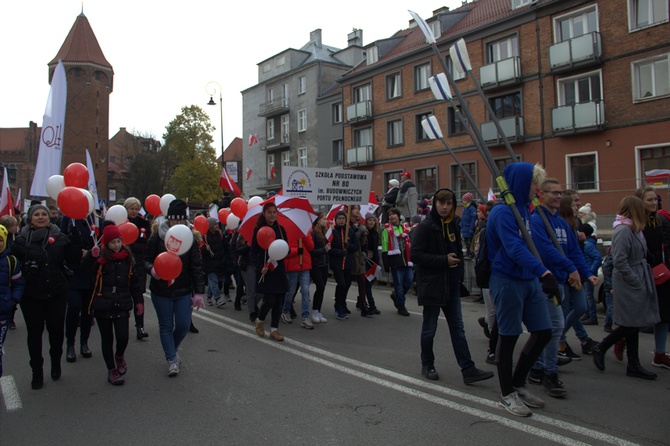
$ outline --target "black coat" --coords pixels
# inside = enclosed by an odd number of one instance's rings
[[[346,228],[343,226],[335,226],[332,231],[333,236],[331,243],[331,248],[329,252],[329,261],[331,270],[352,270],[354,263],[353,254],[359,250],[359,243],[358,238],[354,229],[350,227],[348,229],[348,241],[344,242]]]
[[[255,267],[257,272],[258,282],[255,289],[257,293],[266,294],[285,294],[288,290],[288,281],[284,261],[283,259],[278,261],[278,266],[271,271],[268,271],[261,280],[261,271],[268,260],[267,251],[260,247],[257,241],[257,234],[260,227],[256,227],[252,238],[251,251],[252,263]],[[288,242],[286,231],[276,222],[270,226],[274,231],[277,239],[282,239]]]
[[[319,267],[324,267],[328,266],[329,262],[329,256],[327,251],[325,247],[328,242],[325,238],[322,242],[313,229],[310,233],[314,243],[314,249],[310,252],[312,263],[312,268]]]
[[[223,274],[224,270],[224,258],[229,248],[228,239],[224,237],[222,233],[215,233],[209,232],[204,235],[205,244],[200,249],[200,253],[202,258],[203,270],[204,274],[214,273]]]

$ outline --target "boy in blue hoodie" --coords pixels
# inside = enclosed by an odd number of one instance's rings
[[[519,416],[529,416],[533,414],[528,407],[544,407],[544,401],[530,393],[525,386],[528,373],[551,337],[551,322],[547,308],[546,299],[559,295],[558,284],[552,273],[530,251],[523,238],[513,212],[510,206],[494,206],[489,215],[486,237],[491,268],[490,289],[496,307],[499,329],[499,339],[497,348],[498,374],[501,390],[501,406],[513,414]],[[516,207],[525,226],[529,227],[529,211],[530,198],[546,175],[543,168],[524,162],[516,162],[505,167],[504,178],[515,200]],[[522,331],[522,322],[531,334],[513,370],[513,357],[515,345]]]
[[[3,350],[3,346],[9,326],[9,322],[16,304],[19,302],[23,294],[25,285],[20,266],[16,258],[9,253],[9,248],[7,245],[8,231],[4,226],[0,225],[0,377],[2,377],[3,371],[2,362]]]

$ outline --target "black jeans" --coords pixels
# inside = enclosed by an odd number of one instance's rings
[[[258,320],[264,321],[269,311],[271,311],[271,328],[278,328],[283,302],[283,300],[285,293],[279,294],[264,294],[263,301],[258,316]]]
[[[328,278],[328,265],[317,267],[313,266],[310,272],[311,278],[316,287],[312,301],[312,309],[320,311],[322,306],[325,289]]]
[[[350,287],[352,279],[351,273],[351,269],[344,269],[336,268],[332,270],[334,278],[337,283],[335,293],[335,305],[336,309],[344,309],[346,305],[346,299],[349,287]]]
[[[127,347],[129,339],[129,316],[111,319],[96,318],[101,337],[101,351],[108,370],[116,368],[114,356],[123,356]],[[114,338],[116,338],[116,353],[113,346]]]
[[[80,343],[84,344],[88,342],[92,325],[92,316],[89,312],[89,306],[91,301],[93,290],[89,289],[77,289],[69,288],[67,296],[67,309],[65,323],[65,332],[67,345],[74,345],[77,328],[80,327]]]
[[[43,365],[42,348],[42,337],[45,325],[47,329],[48,333],[50,348],[49,352],[52,364],[59,363],[62,355],[63,349],[65,317],[67,302],[67,294],[64,293],[42,300],[24,297],[20,304],[27,330],[27,339],[31,368],[36,371],[41,371]]]
[[[627,357],[629,361],[639,359],[639,327],[631,327],[617,326],[599,345],[601,351],[604,353],[613,345],[622,338],[625,338],[626,344]]]

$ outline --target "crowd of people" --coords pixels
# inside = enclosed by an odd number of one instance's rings
[[[263,203],[250,240],[207,214],[206,232],[193,229],[185,201],[174,199],[164,216],[152,222],[141,213],[142,203],[132,196],[123,203],[140,236],[130,245],[124,245],[119,227],[92,214],[82,221],[58,216],[41,202],[32,205],[22,220],[7,216],[0,218],[0,376],[2,372],[2,344],[9,329],[15,328],[14,315],[19,301],[26,327],[33,389],[43,388],[42,332],[47,326],[51,379],[60,379],[64,341],[67,362],[94,356],[88,340],[93,325],[99,326],[102,356],[111,385],[123,385],[128,368],[124,355],[129,343],[130,317],[133,313],[137,340],[150,336],[144,325],[144,294],[148,291],[158,320],[158,334],[171,378],[180,374],[179,347],[189,331],[197,333],[191,312],[209,305],[224,308],[236,288],[234,310],[243,311],[243,304],[258,336],[266,337],[266,318],[270,315],[269,338],[281,343],[280,324],[298,323],[308,331],[328,321],[324,307],[325,289],[330,273],[335,283],[334,316],[340,322],[351,317],[346,301],[353,283],[357,310],[366,319],[380,314],[371,287],[379,265],[389,273],[393,283],[392,299],[398,316],[409,317],[407,295],[414,286],[423,317],[419,341],[422,376],[429,380],[439,380],[433,348],[440,313],[445,315],[455,358],[465,384],[491,379],[495,374],[475,367],[466,338],[461,307],[465,263],[473,262],[486,311],[480,322],[489,340],[486,362],[496,366],[503,407],[514,415],[527,416],[546,403],[528,388],[527,383],[540,384],[550,397],[563,397],[568,393],[558,374],[558,368],[589,354],[598,370],[605,370],[605,352],[612,346],[619,361],[628,352],[627,376],[648,379],[657,377],[639,361],[638,332],[652,326],[656,345],[652,365],[670,369],[666,346],[670,316],[670,282],[656,283],[652,268],[667,264],[670,253],[670,215],[659,209],[655,190],[646,187],[620,201],[610,249],[604,259],[596,247],[596,216],[589,204],[582,206],[577,192],[564,189],[539,166],[521,162],[508,165],[503,173],[515,205],[476,201],[472,193],[462,194],[460,204],[452,189],[438,189],[430,200],[418,200],[410,172],[403,172],[400,182],[391,179],[378,212],[362,215],[360,206],[343,207],[330,221],[320,213],[307,234],[291,238],[279,220],[279,211],[272,199]],[[157,272],[156,261],[167,250],[165,239],[171,227],[187,225],[194,243],[180,255],[181,271],[167,281]],[[607,309],[603,328],[608,335],[599,343],[584,328],[599,325],[594,294],[602,262]],[[284,240],[289,248],[287,256],[275,261],[263,239],[270,233],[273,240]],[[516,360],[514,353],[524,325],[529,335]],[[566,341],[571,328],[582,348],[576,353]],[[531,199],[537,193],[541,202],[531,208]]]

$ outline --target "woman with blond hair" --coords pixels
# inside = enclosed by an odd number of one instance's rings
[[[647,370],[640,364],[638,352],[639,348],[639,329],[643,327],[654,325],[660,321],[656,289],[651,268],[647,262],[647,244],[643,234],[647,221],[644,204],[638,197],[626,196],[620,203],[614,225],[611,250],[614,264],[613,283],[612,287],[614,296],[613,315],[614,322],[619,325],[604,340],[594,346],[592,350],[594,364],[599,370],[605,371],[605,352],[622,338],[626,339],[628,361],[627,376],[649,379],[655,379],[657,375]]]

